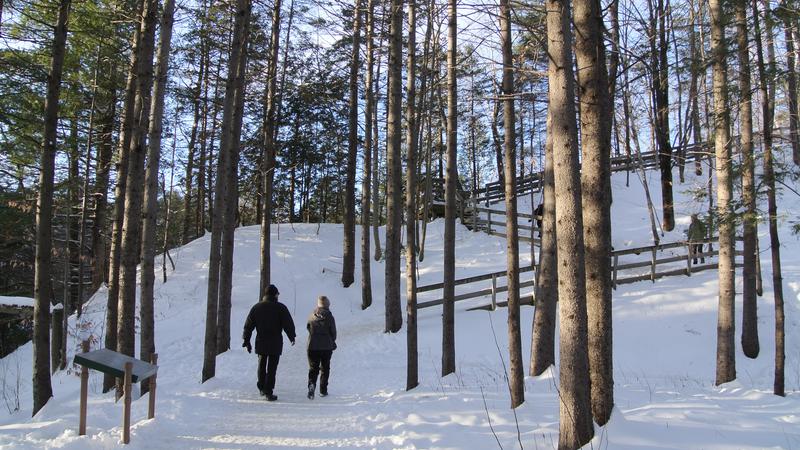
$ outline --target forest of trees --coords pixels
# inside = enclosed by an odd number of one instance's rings
[[[747,357],[758,357],[757,299],[757,226],[769,227],[776,314],[775,395],[783,395],[783,305],[775,186],[800,164],[798,88],[800,17],[796,0],[751,0],[559,0],[470,3],[425,0],[283,1],[147,0],[19,0],[0,2],[0,294],[34,297],[34,414],[52,397],[51,372],[66,367],[66,320],[104,283],[108,289],[105,347],[146,360],[154,353],[153,289],[157,254],[166,280],[169,250],[210,232],[211,239],[202,382],[214,377],[216,356],[230,348],[233,233],[238,226],[261,224],[261,294],[270,283],[270,225],[291,222],[342,222],[343,287],[361,281],[362,308],[374,307],[369,265],[384,264],[385,332],[408,331],[408,390],[418,385],[415,264],[424,258],[425,229],[434,182],[444,187],[445,214],[441,375],[456,371],[454,326],[455,228],[462,191],[473,192],[498,179],[505,191],[508,263],[509,384],[512,408],[524,403],[521,326],[533,326],[529,373],[537,376],[553,364],[559,365],[561,416],[559,448],[577,448],[592,439],[592,422],[606,424],[613,408],[611,293],[611,209],[610,157],[657,151],[663,201],[653,222],[654,238],[676,227],[672,199],[689,160],[696,175],[708,174],[708,187],[696,195],[707,204],[714,234],[719,234],[719,303],[716,384],[735,380],[734,239],[744,239],[742,346]],[[539,252],[533,324],[520,324],[519,251],[516,228],[517,179],[542,171],[543,239]],[[777,135],[789,141],[794,161],[784,161],[773,153]],[[406,315],[401,304],[401,259],[406,256]],[[361,275],[356,277],[356,225],[361,226]],[[140,292],[139,351],[135,334],[137,288]],[[758,211],[757,197],[765,197],[768,211]],[[377,227],[386,225],[386,239],[381,242]],[[50,315],[51,306],[61,304],[64,312]],[[115,381],[108,377],[103,389],[113,389]]]

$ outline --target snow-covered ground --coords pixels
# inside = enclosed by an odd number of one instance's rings
[[[557,367],[541,377],[526,379],[526,403],[512,411],[504,370],[507,365],[506,310],[466,311],[468,307],[489,303],[485,297],[456,304],[456,373],[441,379],[441,309],[436,307],[419,311],[420,387],[405,392],[405,328],[398,334],[383,334],[383,263],[372,263],[374,305],[364,312],[360,308],[360,270],[356,269],[356,283],[347,290],[340,286],[342,225],[283,224],[272,229],[272,278],[300,330],[297,346],[286,345],[277,376],[277,403],[265,402],[255,387],[256,358],[240,347],[240,329],[258,290],[259,227],[240,228],[236,237],[231,350],[218,357],[216,377],[201,385],[209,235],[172,252],[177,267],[166,284],[156,285],[156,346],[159,356],[157,418],[146,420],[147,398],[134,400],[131,448],[363,448],[556,449],[558,428]],[[614,364],[616,409],[610,423],[597,430],[589,449],[800,449],[800,246],[785,217],[781,228],[786,307],[786,398],[773,396],[774,316],[767,227],[760,226],[764,295],[758,301],[761,355],[753,361],[737,351],[737,381],[714,387],[716,334],[717,274],[713,271],[621,286],[614,293]],[[110,394],[101,394],[102,374],[91,371],[87,437],[77,436],[79,383],[75,368],[53,375],[54,398],[31,420],[31,345],[25,345],[0,362],[0,383],[3,405],[0,409],[0,448],[115,448],[121,440],[121,407]],[[305,399],[306,367],[304,323],[318,295],[329,296],[339,330],[338,350],[333,355],[329,398]],[[617,249],[651,244],[652,237],[641,184],[633,173],[626,189],[624,173],[614,175],[614,245]],[[457,227],[457,278],[504,269],[505,240]],[[89,302],[80,321],[71,321],[70,362],[81,335],[102,343],[105,293],[102,289]],[[664,242],[682,239],[691,213],[706,210],[687,193],[706,181],[687,172],[687,183],[675,185],[677,228],[662,238]],[[441,282],[443,221],[430,223],[419,284]],[[529,355],[533,308],[522,307],[523,353]],[[781,199],[781,211],[798,211],[800,199],[790,192]],[[656,206],[661,205],[657,178],[650,183]],[[22,405],[18,411],[8,411],[16,396]],[[436,298],[437,292],[420,295],[420,301]],[[520,211],[530,211],[530,203],[523,199]],[[530,262],[523,243],[523,265]]]

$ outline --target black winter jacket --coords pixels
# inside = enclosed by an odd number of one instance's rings
[[[335,320],[330,310],[322,307],[317,307],[308,318],[307,329],[309,333],[308,350],[332,351],[336,349],[336,329]]]
[[[278,301],[269,299],[256,304],[251,308],[244,325],[243,340],[249,343],[253,330],[257,331],[255,346],[256,353],[260,355],[281,355],[283,346],[283,339],[280,332],[285,332],[290,341],[294,342],[296,335],[293,320],[286,306]]]

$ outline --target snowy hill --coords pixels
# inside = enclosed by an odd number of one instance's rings
[[[285,346],[277,378],[278,403],[266,403],[255,387],[256,358],[240,347],[240,329],[258,290],[259,227],[237,229],[235,255],[231,350],[218,357],[216,378],[200,384],[202,361],[209,235],[172,252],[176,265],[166,284],[156,284],[156,349],[159,354],[158,397],[155,420],[146,420],[147,399],[134,400],[131,448],[454,448],[463,449],[556,448],[558,427],[557,373],[526,379],[526,403],[512,411],[502,361],[507,358],[506,310],[466,311],[469,307],[488,303],[486,298],[456,303],[456,374],[441,379],[441,309],[434,307],[419,311],[420,387],[405,393],[405,329],[395,335],[383,334],[383,263],[373,263],[374,306],[363,312],[360,308],[360,278],[349,290],[340,287],[341,224],[283,224],[272,229],[272,277],[299,330],[297,346]],[[713,271],[621,286],[614,293],[614,364],[616,409],[609,425],[599,429],[589,448],[630,449],[800,449],[800,272],[800,245],[784,219],[781,226],[786,305],[786,399],[772,395],[774,320],[767,227],[760,226],[764,295],[758,300],[761,355],[752,361],[737,350],[737,381],[714,387],[716,332],[717,274]],[[121,405],[101,392],[102,374],[91,371],[87,437],[77,436],[79,380],[74,370],[53,375],[54,398],[31,420],[31,344],[0,361],[0,382],[4,406],[0,408],[0,448],[116,448],[121,436]],[[307,370],[304,323],[318,295],[328,295],[339,329],[338,350],[334,353],[329,397],[310,401],[304,397]],[[617,249],[651,244],[650,228],[641,184],[633,173],[627,188],[624,173],[614,175],[614,245]],[[457,227],[457,278],[505,268],[505,240]],[[102,343],[105,292],[101,290],[86,304],[81,322],[71,321],[70,362],[78,344],[76,335],[89,336]],[[420,285],[441,281],[443,221],[429,223],[424,261],[420,266]],[[706,180],[689,175],[686,184],[676,184],[677,228],[662,241],[681,240],[691,213],[707,208],[693,201],[688,192]],[[529,355],[533,308],[522,307],[523,353]],[[788,192],[779,203],[781,211],[797,211],[800,199]],[[658,179],[650,182],[654,204],[660,205]],[[14,397],[21,401],[20,411],[8,411]],[[522,199],[519,211],[530,211],[530,202]],[[522,250],[522,264],[529,264],[528,251]]]

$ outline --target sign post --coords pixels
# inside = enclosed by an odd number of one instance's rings
[[[81,392],[79,430],[81,436],[86,434],[86,417],[88,390],[88,370],[93,369],[124,379],[123,410],[123,429],[122,440],[123,444],[128,444],[130,440],[131,406],[132,396],[132,384],[151,378],[148,411],[148,419],[154,418],[155,412],[155,398],[157,366],[157,355],[153,355],[152,364],[108,349],[101,349],[89,351],[89,341],[84,341],[82,345],[83,353],[75,355],[74,362],[82,366],[81,375]]]

